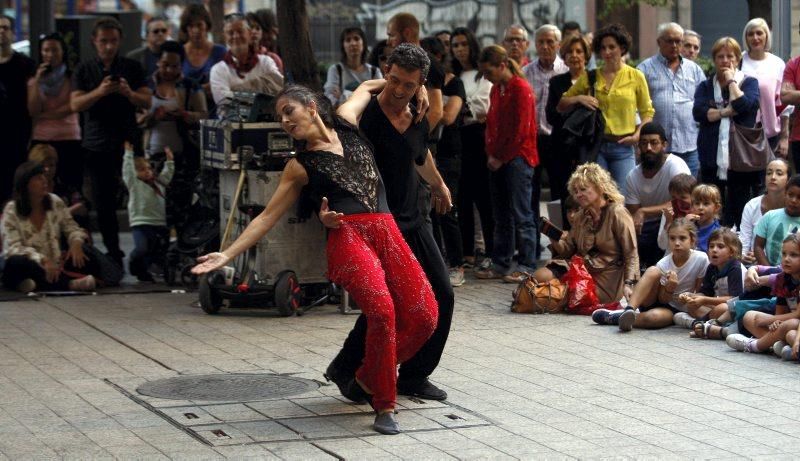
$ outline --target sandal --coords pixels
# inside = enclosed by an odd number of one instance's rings
[[[707,323],[700,321],[693,322],[691,330],[689,334],[690,338],[698,339],[702,339],[706,338],[706,331],[707,333],[706,327]]]

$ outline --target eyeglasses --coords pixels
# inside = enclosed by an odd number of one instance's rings
[[[504,40],[505,42],[514,43],[521,43],[527,40],[521,37],[505,37]]]
[[[663,42],[674,46],[678,46],[681,45],[682,41],[682,39],[670,39],[672,40],[665,39],[661,39]]]
[[[155,29],[152,29],[151,32],[155,34],[159,34],[162,33],[166,34],[168,31],[168,29],[166,28],[159,28]]]

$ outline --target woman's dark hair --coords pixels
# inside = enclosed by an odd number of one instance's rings
[[[462,35],[466,37],[469,50],[469,61],[474,70],[478,70],[478,59],[481,51],[480,46],[474,34],[470,29],[463,27],[458,27],[453,30],[451,34],[451,51],[453,39],[457,36]],[[452,67],[453,73],[458,77],[464,70],[459,61],[453,57],[452,62]],[[479,73],[476,76],[476,80],[480,78]]]
[[[248,12],[245,16],[246,21],[251,24],[256,24],[262,31],[263,32],[264,31],[266,27],[260,16],[259,16],[254,12]]]
[[[800,174],[795,174],[789,178],[786,185],[786,188],[787,192],[790,187],[796,187],[800,188]]]
[[[631,35],[623,25],[618,23],[613,23],[596,32],[592,42],[592,50],[598,55],[600,52],[602,40],[606,37],[612,37],[618,44],[622,51],[623,56],[630,51],[632,40]]]
[[[158,54],[159,60],[164,53],[171,53],[178,54],[180,58],[181,62],[183,62],[185,58],[185,52],[184,47],[175,41],[170,40],[165,42],[160,46]]]
[[[366,43],[366,39],[365,32],[359,27],[349,27],[342,30],[340,37],[341,63],[347,63],[347,56],[345,50],[344,42],[347,36],[347,35],[355,33],[361,38],[362,44],[362,52],[360,58],[360,63],[363,64],[367,62],[368,52]]]
[[[384,39],[377,42],[373,47],[366,62],[371,65],[377,67],[382,71],[380,61],[384,51],[388,44],[387,40]]]
[[[255,14],[260,18],[260,23],[262,26],[263,33],[261,46],[265,46],[270,52],[278,52],[277,45],[279,44],[271,42],[270,35],[272,31],[278,29],[278,23],[274,12],[268,8],[255,10]]]
[[[437,59],[442,64],[446,56],[446,51],[442,42],[438,38],[434,37],[426,37],[420,40],[420,47],[427,52]]]
[[[295,84],[291,84],[286,86],[279,92],[275,98],[276,107],[279,100],[285,97],[302,104],[308,107],[313,101],[316,105],[318,114],[326,127],[331,128],[334,126],[334,112],[329,99],[325,96],[303,85]]]
[[[14,176],[14,183],[13,198],[15,203],[17,214],[22,217],[29,217],[32,211],[32,206],[28,192],[28,185],[32,178],[45,172],[45,169],[42,163],[34,161],[27,161],[19,166],[16,170]],[[49,195],[44,198],[43,203],[45,210],[50,210],[52,206]]]
[[[212,29],[212,19],[210,14],[202,4],[195,4],[193,3],[185,6],[180,18],[180,31],[186,38],[188,41],[188,29],[191,24],[198,21],[203,21],[206,25],[209,31]]]
[[[47,34],[40,37],[38,45],[38,62],[40,65],[43,61],[42,54],[42,48],[45,41],[55,41],[59,43],[62,51],[62,58],[63,64],[67,65],[67,75],[70,75],[69,60],[67,55],[69,50],[63,37],[58,31],[53,33]]]

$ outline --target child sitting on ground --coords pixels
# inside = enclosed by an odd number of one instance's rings
[[[166,225],[165,192],[174,172],[173,152],[168,148],[164,148],[167,158],[161,173],[156,177],[147,159],[143,157],[134,157],[132,145],[126,143],[122,172],[123,180],[129,191],[128,212],[135,247],[130,256],[129,269],[131,274],[137,277],[141,281],[154,281],[149,271],[150,265],[158,259],[161,242],[167,242],[169,235],[169,231]]]
[[[782,243],[786,236],[797,231],[800,226],[800,175],[793,175],[787,183],[783,208],[772,210],[763,215],[761,219],[755,224],[755,232],[754,251],[756,259],[759,265],[768,266],[774,266],[780,264]]]
[[[658,244],[660,249],[667,250],[668,244],[667,230],[672,221],[677,218],[685,217],[691,210],[691,205],[692,201],[691,197],[692,191],[697,185],[697,181],[695,177],[689,174],[682,173],[675,176],[669,182],[668,188],[671,198],[670,206],[662,210],[662,214],[658,237]]]
[[[708,241],[710,236],[713,231],[721,227],[718,218],[719,213],[722,207],[720,190],[714,185],[700,184],[692,190],[692,205],[691,212],[685,216],[696,224],[697,228],[697,249],[704,252],[708,250]]]
[[[679,218],[672,221],[668,230],[669,253],[654,266],[647,269],[634,288],[628,308],[614,311],[599,309],[593,313],[592,318],[598,324],[618,324],[620,331],[629,331],[633,328],[655,329],[666,327],[674,323],[679,324],[679,314],[688,315],[683,311],[687,308],[679,299],[679,294],[688,291],[695,291],[699,288],[708,263],[708,258],[705,253],[694,249],[697,239],[697,227],[686,218]]]
[[[775,346],[776,342],[785,340],[788,332],[797,329],[800,324],[800,311],[797,306],[800,295],[800,235],[793,233],[784,239],[781,252],[782,258],[781,264],[783,273],[777,276],[773,290],[773,294],[777,297],[774,315],[755,311],[750,311],[745,314],[743,320],[744,327],[755,337],[749,338],[742,334],[730,334],[726,339],[727,344],[732,348],[739,351],[758,352],[763,352],[773,347],[781,350],[781,344]],[[796,334],[791,343],[793,344],[797,341]]]
[[[743,290],[745,270],[740,260],[741,256],[741,242],[736,233],[728,228],[720,228],[711,233],[709,240],[708,258],[710,263],[707,269],[699,293],[684,293],[679,296],[687,307],[687,313],[698,320],[694,325],[690,337],[699,338],[722,339],[722,326],[733,321],[728,309],[727,301],[742,294]]]

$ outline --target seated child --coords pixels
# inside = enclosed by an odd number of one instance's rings
[[[697,238],[697,227],[686,218],[679,218],[672,221],[668,229],[669,251],[656,265],[647,269],[634,288],[628,308],[614,311],[599,309],[593,313],[592,318],[597,324],[611,324],[618,325],[621,331],[629,331],[633,328],[654,329],[666,327],[674,323],[682,325],[680,315],[689,316],[685,313],[686,307],[678,298],[682,292],[695,291],[699,288],[708,263],[708,258],[705,253],[694,249]]]
[[[132,145],[126,143],[122,172],[123,180],[129,191],[128,211],[135,247],[130,256],[129,269],[131,274],[136,276],[141,281],[153,281],[149,271],[150,264],[158,260],[161,243],[168,241],[169,233],[166,225],[165,190],[171,179],[174,171],[173,153],[169,148],[165,149],[167,160],[161,173],[156,177],[147,159],[143,157],[134,157]]]
[[[709,264],[700,289],[698,293],[683,293],[680,297],[687,307],[688,314],[698,320],[694,325],[689,337],[702,338],[722,339],[722,325],[729,323],[733,320],[728,310],[727,301],[742,294],[744,282],[745,270],[740,260],[741,256],[741,242],[736,233],[728,228],[721,228],[713,231],[709,239],[709,248],[707,253],[709,258]]]
[[[658,236],[658,244],[660,249],[665,250],[669,247],[668,243],[667,230],[673,219],[684,217],[690,212],[692,203],[691,196],[692,191],[697,184],[697,180],[694,176],[687,174],[678,174],[671,179],[669,183],[668,188],[671,198],[671,205],[663,210],[660,225]]]
[[[785,195],[784,208],[768,211],[755,225],[754,253],[758,264],[764,266],[775,266],[780,264],[782,243],[786,236],[797,231],[800,227],[800,175],[794,175],[788,180]]]
[[[784,239],[781,252],[783,273],[777,276],[773,290],[776,300],[775,315],[753,310],[746,313],[743,318],[743,325],[754,337],[750,338],[742,334],[730,334],[726,339],[727,344],[735,350],[753,352],[763,352],[774,346],[776,342],[785,340],[788,332],[797,329],[800,324],[800,311],[797,306],[800,295],[800,235],[793,233]],[[792,345],[797,341],[796,333],[792,339]]]
[[[714,185],[700,184],[692,190],[692,208],[690,213],[685,216],[696,224],[697,228],[697,249],[704,252],[708,250],[708,240],[712,232],[720,227],[718,216],[722,207],[720,190]]]

